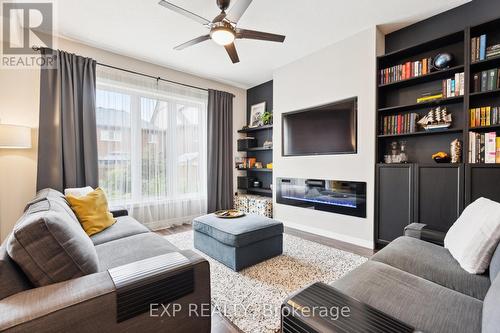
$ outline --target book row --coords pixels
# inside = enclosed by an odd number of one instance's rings
[[[456,73],[454,78],[449,79],[445,80],[442,81],[442,90],[443,98],[448,98],[452,97],[463,96],[465,92],[465,77],[463,72],[461,73]]]
[[[473,92],[483,92],[495,90],[500,88],[500,79],[499,81],[500,73],[500,68],[497,68],[488,70],[473,74],[473,81],[472,88]]]
[[[483,34],[482,36],[471,38],[471,58],[472,62],[476,62],[488,59],[494,57],[500,56],[500,44],[491,45],[488,48],[487,43],[487,35]]]
[[[419,61],[409,62],[404,63],[380,70],[380,84],[386,84],[417,77],[431,73],[432,62],[432,58],[426,58]]]
[[[382,119],[380,132],[384,135],[389,135],[404,134],[413,133],[417,132],[418,113],[407,113],[396,115],[386,116]]]
[[[482,133],[469,132],[469,163],[488,163],[486,164],[500,163],[500,137],[497,136],[496,132]]]
[[[496,125],[500,124],[500,117],[499,113],[500,111],[500,107],[494,107],[489,106],[485,107],[477,108],[470,109],[470,126],[471,128],[475,127],[486,126]]]
[[[442,80],[442,87],[440,91],[432,92],[423,94],[417,98],[417,103],[422,103],[442,99],[454,97],[463,96],[465,92],[465,79],[463,71],[462,73],[456,73],[454,77],[446,80]]]

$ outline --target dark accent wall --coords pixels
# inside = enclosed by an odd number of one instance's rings
[[[500,17],[500,0],[474,0],[469,3],[437,15],[404,28],[389,34],[385,36],[385,43],[386,53],[391,52],[443,36],[463,29],[469,26],[477,25]]]
[[[260,103],[266,100],[266,111],[272,112],[273,108],[273,80],[267,82],[249,89],[247,91],[247,124],[249,123],[250,115],[250,110],[252,105]]]

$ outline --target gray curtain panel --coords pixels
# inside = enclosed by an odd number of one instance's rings
[[[232,155],[233,149],[233,95],[229,93],[215,90],[209,90],[208,99],[208,116],[207,120],[208,124],[208,200],[207,207],[209,213],[219,210],[233,208],[233,159]]]
[[[98,183],[98,170],[96,124],[95,107],[96,75],[96,60],[79,56],[61,51],[42,49],[42,56],[47,57],[57,56],[57,69],[42,68],[41,73],[39,137],[37,181],[37,190],[45,188],[51,188],[61,191],[65,188],[89,186],[96,187]]]

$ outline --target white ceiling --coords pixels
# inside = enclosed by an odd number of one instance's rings
[[[174,46],[207,33],[206,27],[158,5],[158,0],[58,0],[57,5],[57,35],[118,53],[245,88],[251,87],[271,79],[273,70],[354,34],[376,25],[382,26],[383,32],[387,33],[420,20],[463,4],[471,0],[308,0],[254,0],[239,23],[239,27],[282,34],[287,36],[284,44],[251,40],[236,40],[236,45],[241,63],[232,64],[224,49],[210,40],[182,51],[173,50]],[[170,0],[175,4],[210,19],[219,13],[215,0]]]

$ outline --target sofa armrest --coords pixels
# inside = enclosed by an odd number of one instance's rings
[[[281,318],[281,332],[288,332],[296,331],[307,332],[375,332],[398,333],[412,333],[416,330],[407,324],[369,305],[359,301],[343,293],[339,290],[329,285],[319,282],[312,284],[287,298],[282,305]]]
[[[25,291],[11,296],[0,301],[0,331],[15,332],[24,332],[28,331],[45,332],[67,331],[76,332],[93,332],[101,331],[112,332],[135,331],[162,331],[175,330],[181,332],[209,332],[211,323],[210,312],[210,279],[208,262],[200,256],[191,251],[178,251],[188,260],[194,276],[194,287],[192,292],[170,302],[163,303],[160,299],[152,302],[146,312],[137,313],[125,320],[118,323],[118,314],[117,301],[119,293],[111,276],[108,271],[96,273],[71,280]],[[165,306],[174,305],[169,307],[169,311],[165,311]],[[158,285],[158,291],[163,286]],[[145,276],[146,280],[151,276]]]
[[[404,235],[407,236],[419,239],[442,246],[444,245],[444,240],[446,233],[442,231],[436,230],[426,224],[418,223],[413,223],[405,227],[404,231]]]
[[[123,216],[128,216],[128,211],[125,207],[115,206],[114,207],[110,207],[110,212],[113,216],[115,218]]]

